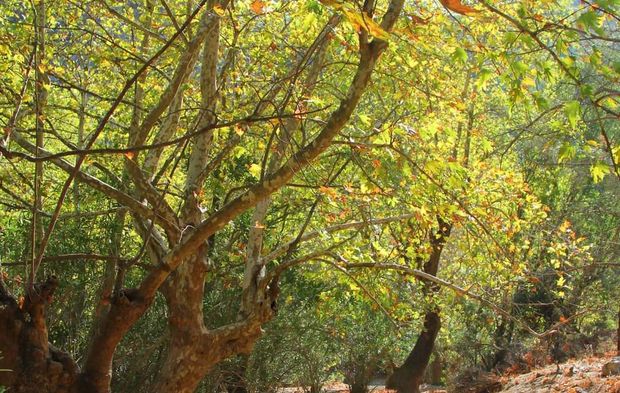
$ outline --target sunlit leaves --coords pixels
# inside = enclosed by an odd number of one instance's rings
[[[479,88],[483,89],[492,78],[493,76],[493,72],[488,69],[484,68],[482,69],[481,69],[477,76],[476,84],[478,88]]]
[[[456,62],[466,63],[468,56],[466,52],[463,48],[459,47],[457,48],[456,48],[452,54],[452,59]]]
[[[582,14],[578,17],[576,22],[578,26],[586,30],[592,30],[600,34],[604,34],[604,33],[600,26],[601,20],[597,12],[591,10],[586,12]]]
[[[576,153],[576,147],[571,144],[567,142],[566,142],[560,147],[558,155],[558,162],[560,163],[568,161],[575,157]]]
[[[605,163],[601,161],[596,161],[590,168],[590,172],[595,183],[602,181],[606,174],[610,173],[610,169],[608,165]]]

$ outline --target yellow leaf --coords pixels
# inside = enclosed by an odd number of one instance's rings
[[[571,222],[567,220],[566,220],[560,225],[559,229],[562,233],[563,232],[567,230],[571,227]]]
[[[253,177],[257,179],[260,178],[262,167],[259,165],[255,163],[253,164],[251,164],[249,168],[249,172]]]
[[[244,134],[245,130],[243,126],[241,124],[237,123],[236,125],[235,123],[234,131],[238,136],[242,136]]]
[[[224,8],[219,4],[217,4],[213,6],[213,11],[217,14],[221,16],[224,16],[225,12]]]

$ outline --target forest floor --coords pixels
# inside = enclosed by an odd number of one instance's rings
[[[601,372],[603,365],[608,362],[614,357],[615,353],[610,352],[600,357],[588,357],[577,359],[571,359],[565,363],[559,365],[559,373],[557,365],[551,365],[535,369],[527,373],[515,375],[505,375],[500,378],[503,388],[499,393],[620,393],[620,376],[602,377]],[[329,383],[324,388],[324,393],[349,393],[347,385],[340,383]],[[452,392],[443,388],[431,386],[422,386],[422,392],[443,393]],[[374,393],[389,393],[394,392],[383,388],[385,387],[378,383],[370,387],[369,392]]]
[[[541,393],[620,393],[620,376],[614,376],[605,378],[601,376],[602,367],[614,357],[615,353],[609,353],[602,357],[589,357],[578,359],[572,359],[563,364],[559,365],[559,374],[557,365],[552,365],[537,369],[525,374],[509,376],[505,376],[501,380],[503,387],[502,393],[528,393],[532,392]]]

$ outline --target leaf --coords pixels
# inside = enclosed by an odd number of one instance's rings
[[[590,171],[594,182],[597,183],[601,181],[604,177],[604,176],[610,172],[609,166],[603,162],[602,161],[598,161],[590,167]]]
[[[255,163],[254,163],[252,164],[251,164],[248,171],[254,178],[259,179],[261,174],[262,167],[259,165]]]
[[[259,0],[255,0],[251,3],[250,7],[253,12],[257,14],[261,14],[265,11],[264,10],[266,4],[263,1]]]
[[[598,14],[594,11],[587,11],[579,16],[577,20],[577,25],[582,27],[586,30],[592,30],[599,31],[599,18]]]
[[[580,115],[580,111],[581,109],[580,104],[578,101],[574,100],[573,101],[567,102],[564,107],[564,112],[572,128],[574,128]]]
[[[519,76],[523,76],[529,69],[528,64],[527,66],[524,62],[518,61],[514,61],[516,62],[511,63],[511,66],[515,75]]]
[[[491,70],[484,68],[480,70],[480,71],[477,78],[476,85],[480,88],[484,88],[489,80],[493,77],[493,73]]]
[[[462,48],[458,47],[460,48],[456,48],[451,57],[453,61],[459,61],[464,63],[467,61],[468,57],[466,51]]]
[[[566,282],[565,278],[562,276],[560,276],[557,281],[557,286],[559,287],[563,287]]]
[[[353,10],[345,10],[344,13],[350,23],[358,30],[362,29],[365,30],[372,36],[385,41],[389,40],[390,34],[386,31],[378,24],[367,14],[364,12],[361,13]]]
[[[437,160],[430,160],[426,162],[424,166],[426,171],[431,173],[432,174],[438,174],[444,166],[444,162]]]
[[[549,103],[547,99],[539,93],[535,92],[533,95],[536,104],[539,109],[544,110],[548,109],[549,107]]]
[[[316,0],[310,0],[307,4],[306,8],[313,13],[319,15],[322,13],[322,10],[319,4]]]
[[[481,11],[471,7],[463,4],[460,0],[440,0],[444,7],[450,10],[463,15],[467,15],[471,13],[477,13]]]
[[[217,14],[221,16],[224,16],[225,12],[224,8],[219,4],[215,4],[213,7],[213,11]]]
[[[558,162],[561,163],[567,161],[575,157],[576,152],[576,148],[566,141],[560,148],[559,150],[558,157]]]

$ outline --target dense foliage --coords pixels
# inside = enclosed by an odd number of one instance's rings
[[[305,386],[316,393],[327,380],[340,379],[362,393],[374,377],[425,372],[424,380],[445,384],[469,368],[500,369],[535,345],[556,362],[613,328],[618,321],[620,226],[620,0],[419,1],[257,0],[32,1],[6,0],[0,3],[0,205],[0,385],[45,392],[273,392],[285,385]],[[412,387],[397,386],[401,392],[416,392],[421,377],[400,378]]]

